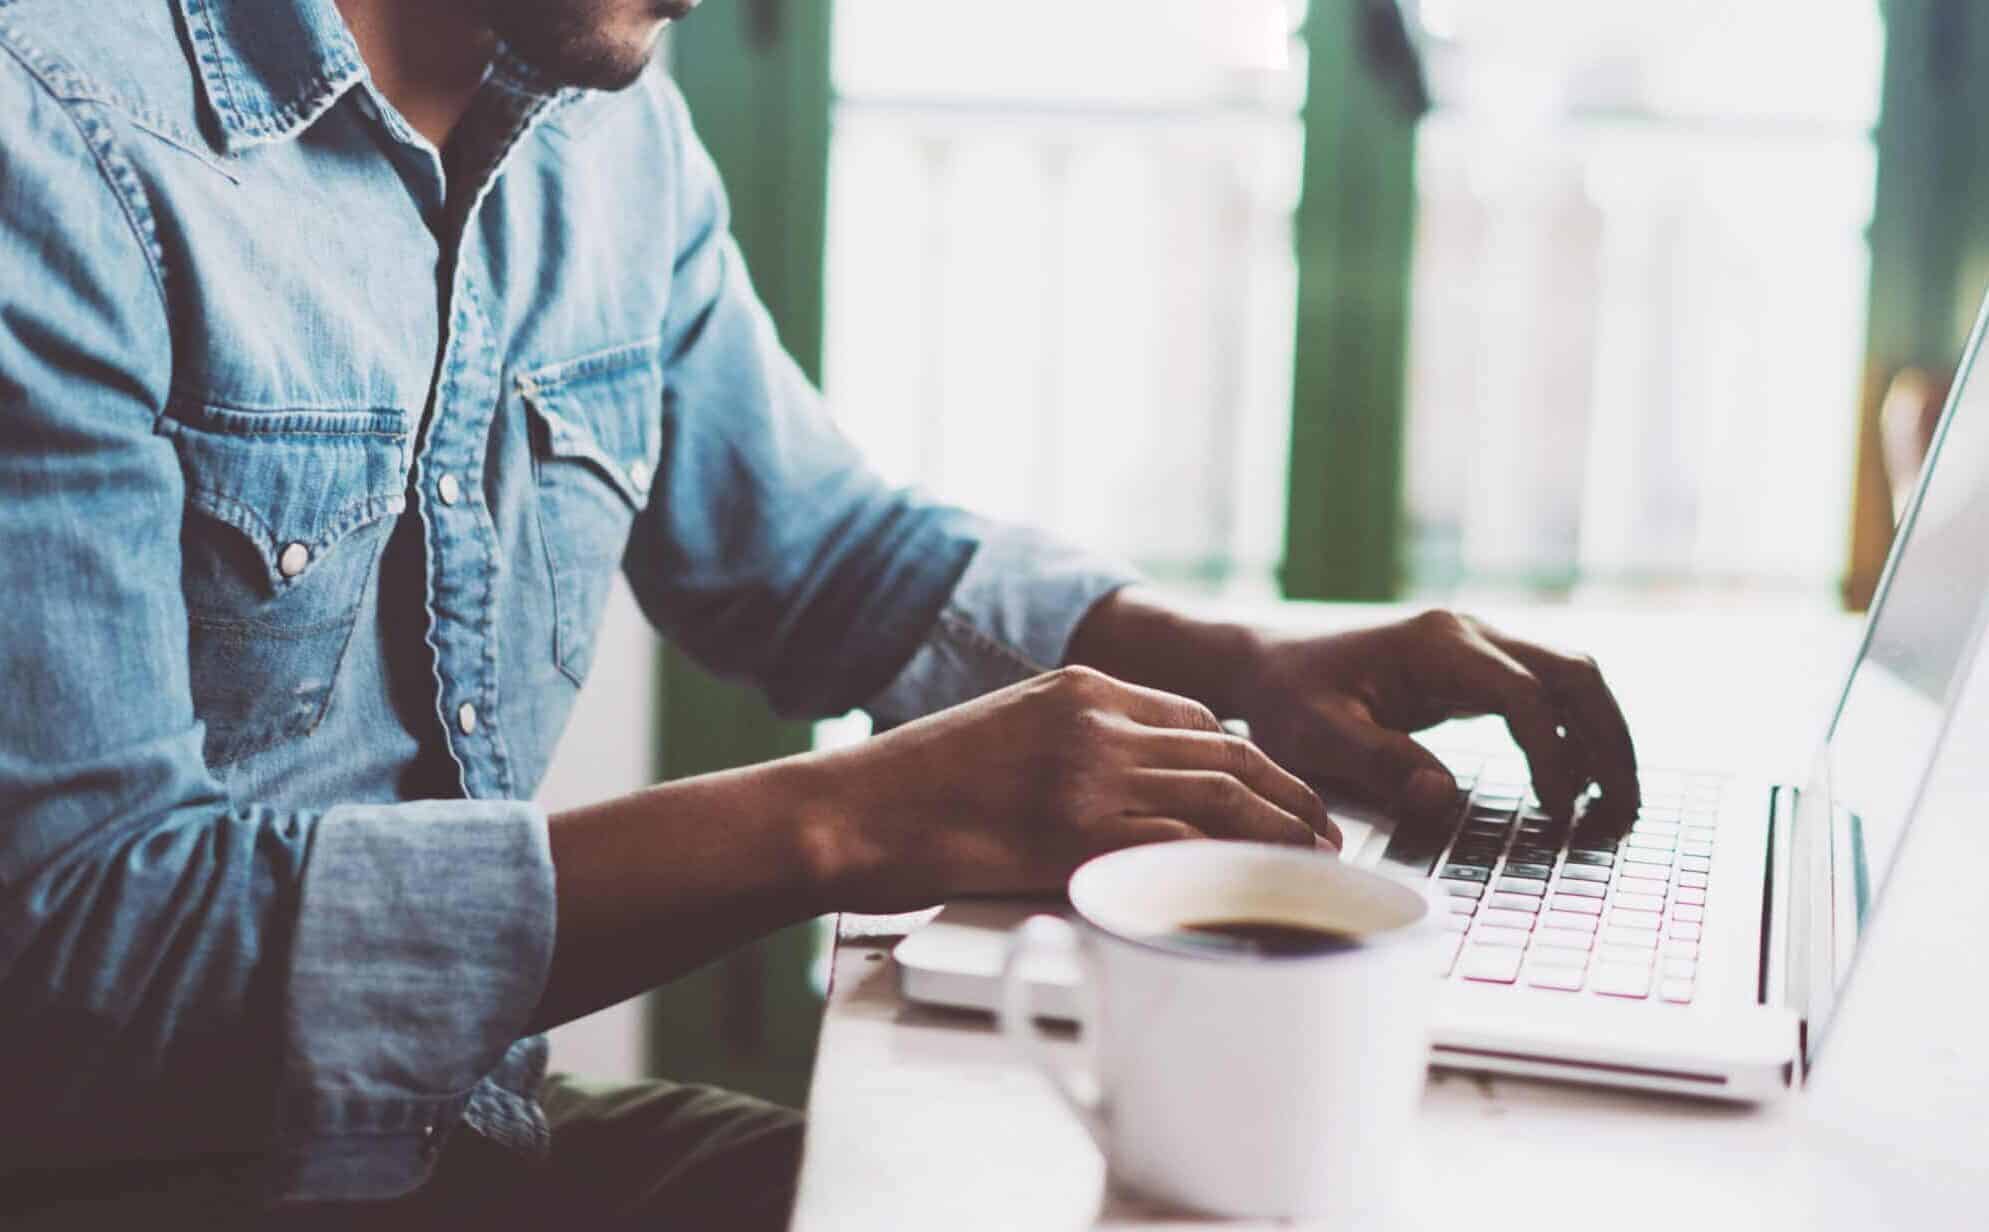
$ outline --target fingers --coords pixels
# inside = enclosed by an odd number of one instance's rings
[[[1566,717],[1575,745],[1585,753],[1585,777],[1596,781],[1612,804],[1621,802],[1633,807],[1641,803],[1635,747],[1619,704],[1593,659],[1565,655],[1487,630],[1488,639],[1535,674]]]
[[[1319,730],[1308,734],[1302,744],[1315,758],[1304,769],[1318,778],[1346,786],[1358,794],[1412,816],[1432,817],[1450,810],[1456,803],[1457,784],[1453,775],[1435,755],[1411,737],[1378,724],[1364,704],[1352,699],[1339,699],[1312,710]]]
[[[1217,771],[1154,769],[1133,770],[1124,783],[1124,796],[1132,813],[1182,820],[1209,837],[1253,840],[1274,843],[1313,846],[1315,831],[1310,824],[1256,793],[1239,778]]]
[[[1202,732],[1219,733],[1223,730],[1219,721],[1208,707],[1192,699],[1123,681],[1088,669],[1076,669],[1082,672],[1082,686],[1096,690],[1104,704],[1139,723],[1152,727]]]
[[[1487,639],[1477,637],[1453,668],[1453,678],[1466,700],[1483,710],[1500,714],[1531,768],[1535,793],[1550,810],[1566,811],[1588,780],[1576,751],[1562,734],[1560,717],[1544,683],[1527,667]]]
[[[1247,738],[1228,734],[1156,729],[1138,732],[1131,737],[1143,765],[1160,769],[1215,771],[1238,779],[1257,795],[1297,818],[1338,847],[1343,837],[1315,792],[1302,780],[1284,769]]]

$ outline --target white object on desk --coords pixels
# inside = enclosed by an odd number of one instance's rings
[[[1311,852],[1262,844],[1204,841],[1142,847],[1100,856],[1077,870],[1069,886],[1077,924],[1046,915],[1029,919],[1013,937],[1003,978],[1002,1029],[1034,1059],[1110,1160],[1114,1175],[1141,1191],[1202,1210],[1267,1216],[1312,1215],[1341,1221],[1385,1207],[1399,1191],[1400,1151],[1425,1066],[1427,1025],[1435,989],[1428,970],[1443,938],[1426,891]],[[1045,1048],[1034,1022],[1025,970],[1038,955],[1077,957],[1085,974],[1084,1059],[1075,1070]],[[1262,922],[1306,924],[1354,941],[1323,952],[1270,956],[1212,953],[1167,938],[1196,923]]]

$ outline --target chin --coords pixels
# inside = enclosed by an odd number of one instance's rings
[[[633,85],[649,67],[664,25],[690,13],[697,0],[489,0],[491,27],[514,53],[562,85],[601,90],[617,90]]]

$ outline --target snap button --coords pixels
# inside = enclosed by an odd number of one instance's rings
[[[457,714],[458,725],[463,734],[468,735],[475,733],[478,722],[478,714],[473,704],[466,702],[459,707]]]
[[[438,493],[443,505],[453,506],[457,504],[461,498],[462,492],[460,482],[453,473],[445,473],[438,482]]]
[[[640,492],[646,492],[649,488],[652,476],[649,467],[645,462],[639,460],[629,463],[627,469],[628,477],[635,488]]]
[[[286,546],[279,558],[279,570],[285,578],[295,578],[305,570],[310,560],[310,549],[302,542],[293,542]]]

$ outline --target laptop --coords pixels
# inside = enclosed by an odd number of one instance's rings
[[[1756,1103],[1800,1086],[1846,986],[1861,940],[1977,654],[1989,580],[1989,376],[1975,376],[1989,308],[1984,304],[1844,682],[1806,784],[1773,784],[1719,771],[1646,771],[1638,815],[1585,806],[1558,820],[1537,808],[1521,761],[1437,750],[1457,773],[1461,792],[1454,812],[1437,824],[1406,825],[1342,802],[1328,801],[1349,836],[1341,858],[1426,884],[1450,932],[1435,976],[1445,984],[1433,1026],[1432,1063],[1451,1068],[1528,1075]],[[912,1001],[979,1009],[994,1007],[1007,929],[1026,915],[1061,904],[992,899],[953,903],[894,949],[902,994]],[[1078,971],[1044,966],[1033,972],[1035,1006],[1045,1017],[1077,1017]]]

